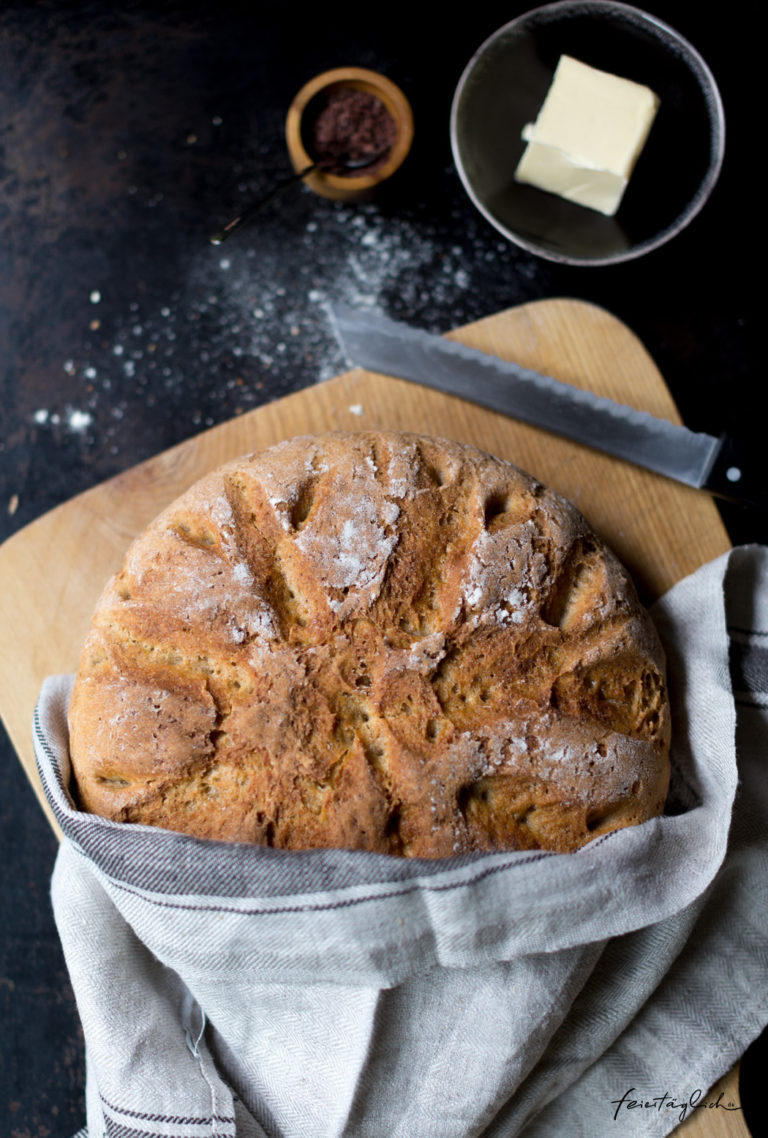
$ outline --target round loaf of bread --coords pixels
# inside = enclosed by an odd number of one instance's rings
[[[662,649],[627,573],[573,506],[510,464],[454,442],[394,432],[361,432],[297,438],[225,465],[196,484],[158,517],[135,543],[98,603],[69,705],[71,753],[77,800],[83,809],[120,821],[148,824],[203,837],[297,849],[337,847],[430,858],[481,850],[520,849],[575,850],[598,835],[649,819],[663,810],[669,779],[669,716]]]

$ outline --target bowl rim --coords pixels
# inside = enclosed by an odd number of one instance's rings
[[[355,176],[340,176],[321,170],[314,170],[304,179],[307,185],[321,195],[337,197],[351,197],[377,186],[397,171],[403,163],[411,148],[414,134],[413,112],[409,101],[398,85],[382,74],[365,68],[348,66],[334,68],[315,75],[302,86],[291,102],[285,119],[285,136],[290,158],[296,174],[315,161],[305,148],[301,133],[304,112],[313,99],[323,91],[335,86],[356,85],[361,89],[370,91],[380,98],[393,118],[398,128],[397,137],[386,160],[374,173]]]
[[[536,256],[558,263],[584,267],[596,267],[626,262],[644,255],[665,244],[687,227],[705,205],[718,180],[724,160],[726,124],[722,98],[712,71],[699,51],[680,33],[668,23],[637,7],[615,0],[554,0],[522,13],[498,28],[485,39],[473,54],[464,69],[454,92],[450,115],[450,141],[454,164],[467,194],[480,213],[508,240]],[[497,219],[478,197],[465,171],[459,150],[458,109],[465,88],[477,64],[492,44],[515,27],[526,24],[542,13],[563,11],[592,7],[609,16],[613,12],[631,17],[670,37],[682,50],[682,61],[698,75],[699,84],[712,98],[706,102],[710,110],[710,155],[707,170],[694,195],[676,218],[656,235],[617,253],[595,258],[581,257],[548,249],[514,232]]]

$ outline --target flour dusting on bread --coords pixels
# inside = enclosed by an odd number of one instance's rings
[[[76,792],[82,808],[120,821],[150,824],[205,837],[292,849],[337,847],[430,858],[478,850],[517,849],[575,850],[598,835],[651,818],[662,811],[669,781],[669,714],[662,649],[627,573],[574,507],[512,465],[459,443],[402,433],[368,431],[297,438],[225,465],[196,484],[149,525],[101,596],[82,655],[70,708],[70,740]]]

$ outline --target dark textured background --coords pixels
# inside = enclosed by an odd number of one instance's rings
[[[721,87],[727,122],[726,160],[719,185],[704,212],[672,244],[622,268],[574,269],[536,260],[505,243],[465,198],[450,158],[448,116],[453,90],[469,57],[486,36],[530,5],[482,3],[459,9],[401,4],[167,3],[6,3],[0,6],[0,540],[75,494],[204,428],[342,370],[324,306],[332,298],[366,302],[438,332],[528,300],[567,294],[606,306],[638,333],[665,376],[689,427],[715,433],[727,430],[762,448],[764,429],[758,401],[765,375],[757,365],[756,280],[761,279],[761,185],[754,167],[758,62],[757,3],[720,7],[660,0],[650,10],[686,35],[707,60]],[[56,845],[6,737],[2,734],[0,816],[2,873],[0,1134],[27,1138],[71,1135],[84,1120],[82,1041],[47,896]],[[298,88],[316,72],[346,63],[381,70],[402,86],[415,108],[416,142],[407,166],[373,205],[337,205],[296,187],[263,213],[257,224],[216,250],[207,235],[289,171],[282,135],[285,111]],[[722,511],[734,543],[768,539],[766,519],[729,506]]]

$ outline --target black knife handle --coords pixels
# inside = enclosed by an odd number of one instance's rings
[[[703,488],[720,497],[760,509],[768,511],[768,490],[766,486],[766,472],[768,468],[763,455],[763,462],[759,461],[758,456],[728,436],[722,436],[720,447],[704,484]]]

